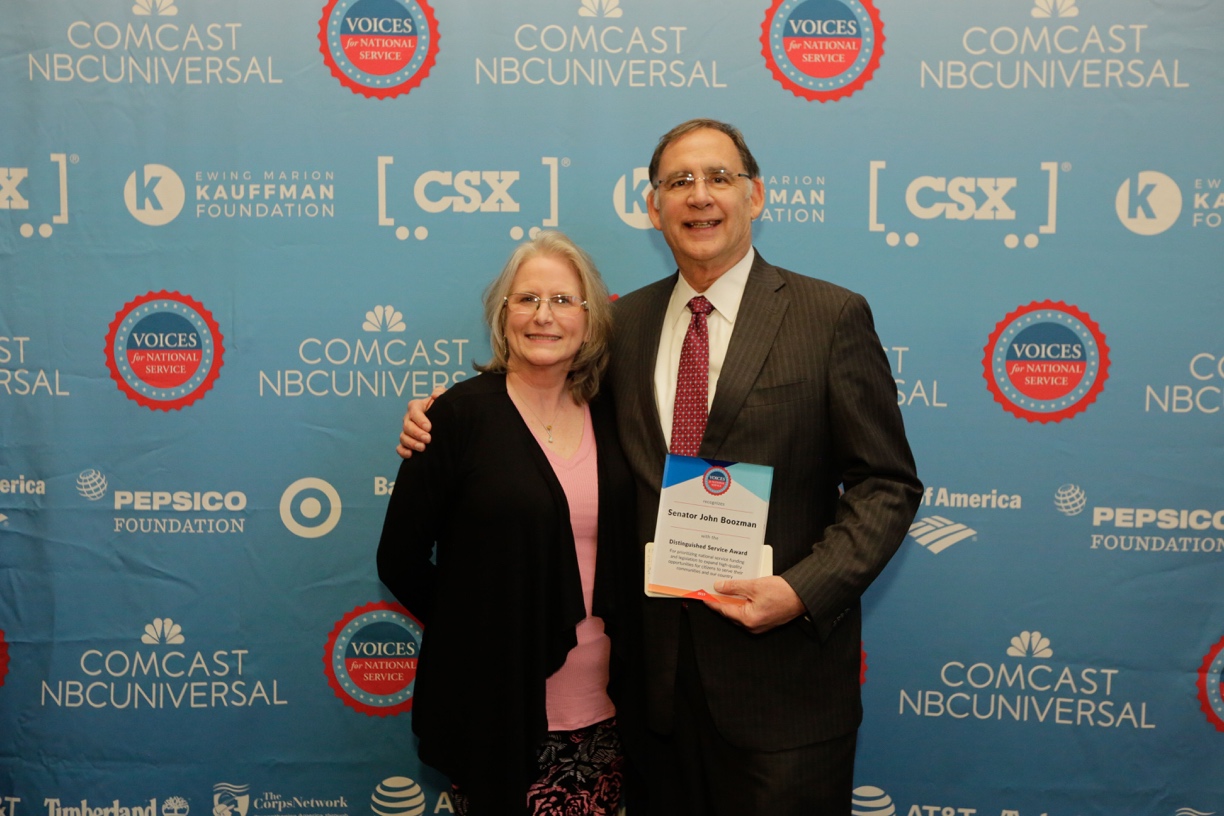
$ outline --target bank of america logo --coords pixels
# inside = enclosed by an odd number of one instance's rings
[[[938,553],[967,538],[977,535],[977,531],[962,524],[941,516],[929,516],[913,523],[909,530],[909,535],[915,539],[918,543],[933,553]]]

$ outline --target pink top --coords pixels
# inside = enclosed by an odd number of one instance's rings
[[[615,708],[607,693],[610,641],[605,633],[602,619],[591,615],[597,550],[598,500],[597,454],[589,406],[586,406],[582,443],[572,458],[565,459],[541,444],[567,497],[579,568],[587,617],[576,626],[577,646],[570,651],[563,666],[546,680],[546,708],[549,731],[569,731],[592,725],[615,715]]]

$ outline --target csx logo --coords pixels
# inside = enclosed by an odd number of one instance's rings
[[[923,219],[943,218],[957,220],[1014,220],[1017,213],[1004,201],[1005,197],[1017,184],[1017,178],[947,177],[921,176],[911,181],[906,191],[906,203],[909,210],[914,216]]]
[[[519,212],[520,206],[511,195],[510,188],[521,176],[518,171],[483,171],[467,170],[453,173],[449,171],[428,171],[418,176],[414,188],[414,195],[417,205],[426,212],[438,213],[450,210],[460,213],[487,212]]]
[[[16,167],[8,168],[0,167],[0,209],[29,209],[28,200],[20,193],[19,186],[28,176],[28,168],[20,168]]]

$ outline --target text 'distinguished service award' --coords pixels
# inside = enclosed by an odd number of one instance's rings
[[[728,579],[750,579],[772,574],[772,549],[764,543],[773,469],[767,466],[702,459],[671,454],[666,457],[655,538],[646,551],[646,594],[655,597],[709,598],[742,603],[743,599],[714,593],[714,581]]]

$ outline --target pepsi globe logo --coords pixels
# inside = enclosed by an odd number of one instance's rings
[[[719,466],[715,466],[708,469],[702,477],[702,482],[706,491],[712,495],[719,496],[727,492],[730,487],[732,482],[730,474],[725,468]]]
[[[219,375],[224,356],[223,337],[211,313],[200,303],[187,295],[162,290],[138,297],[124,306],[109,326],[106,342],[106,361],[112,377],[128,398],[152,410],[178,410],[197,401],[211,388]]]
[[[354,93],[376,98],[390,98],[409,92],[427,76],[435,63],[438,50],[438,27],[432,10],[425,0],[330,0],[324,8],[319,30],[320,49],[333,75]]]
[[[983,367],[989,390],[1006,411],[1031,422],[1059,422],[1083,411],[1097,399],[1108,376],[1109,350],[1099,326],[1084,311],[1062,302],[1042,301],[1021,307],[997,324],[984,350]]]
[[[768,67],[780,84],[795,95],[813,101],[832,101],[851,95],[865,85],[879,65],[884,40],[882,20],[870,0],[775,0],[766,15],[762,28],[762,52]]]
[[[355,609],[338,621],[328,640],[324,658],[328,681],[336,695],[347,705],[370,716],[387,716],[410,710],[422,635],[421,625],[398,603],[376,602]]]

